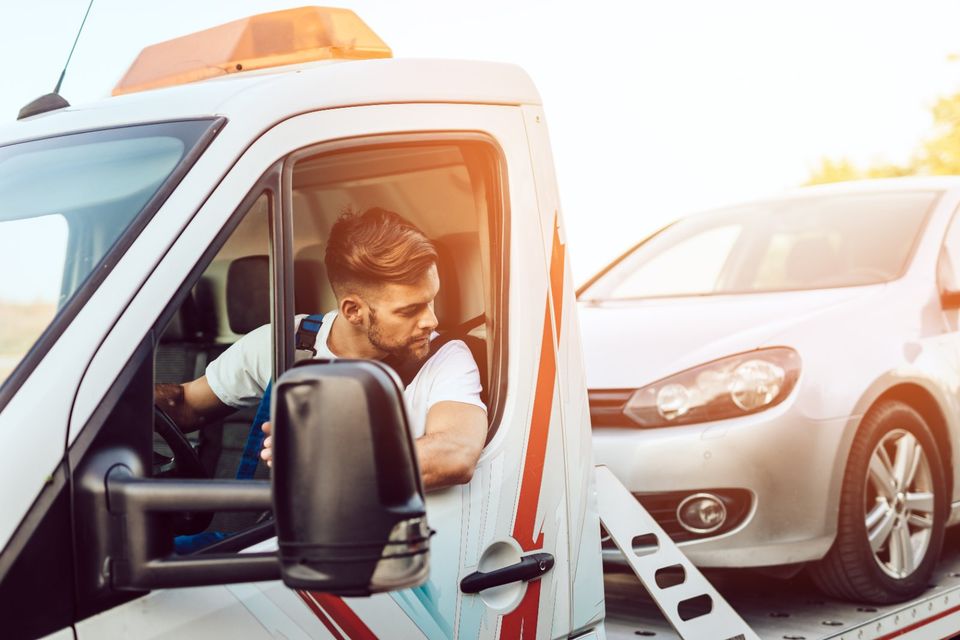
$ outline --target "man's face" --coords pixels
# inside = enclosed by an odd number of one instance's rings
[[[386,284],[368,292],[364,297],[370,310],[367,326],[367,336],[371,344],[381,351],[402,361],[423,359],[429,354],[430,336],[438,324],[434,311],[434,299],[438,292],[440,284],[435,264],[414,284]]]

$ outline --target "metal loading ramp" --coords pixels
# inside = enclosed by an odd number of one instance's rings
[[[596,468],[598,503],[601,522],[639,579],[677,635],[685,640],[708,638],[719,640],[760,640],[746,623],[686,557],[657,523],[607,468],[602,466]]]

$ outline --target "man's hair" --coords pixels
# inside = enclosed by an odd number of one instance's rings
[[[358,215],[352,212],[343,213],[332,228],[325,254],[325,263],[328,277],[336,295],[340,298],[349,284],[370,286],[387,283],[412,284],[418,281],[431,266],[437,264],[438,256],[435,248],[428,238],[414,225],[396,213],[380,208],[371,208]]]

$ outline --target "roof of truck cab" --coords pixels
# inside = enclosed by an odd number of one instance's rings
[[[540,104],[540,97],[531,79],[520,67],[511,64],[454,60],[383,59],[358,61],[325,61],[260,71],[245,72],[178,86],[112,97],[92,103],[80,104],[0,126],[0,145],[65,133],[133,124],[215,116],[251,118],[266,127],[300,113],[349,106],[398,103],[465,103],[510,105]]]

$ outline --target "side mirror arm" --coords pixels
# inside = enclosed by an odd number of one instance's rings
[[[187,511],[259,511],[272,509],[271,489],[269,481],[203,480],[160,480],[137,477],[129,467],[123,464],[116,464],[109,469],[103,482],[105,503],[113,524],[105,534],[108,542],[105,548],[108,554],[101,564],[108,575],[104,576],[112,588],[120,590],[140,590],[272,580],[281,578],[281,570],[276,553],[209,554],[178,556],[173,553],[173,536],[163,524],[165,514]]]

